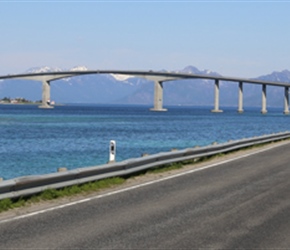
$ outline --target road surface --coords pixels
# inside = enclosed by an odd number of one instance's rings
[[[290,243],[290,143],[278,147],[200,171],[185,174],[155,183],[100,197],[77,204],[19,219],[0,222],[0,249],[192,249],[196,248],[227,249],[235,249],[239,248],[248,249],[260,248],[265,249],[290,249]]]

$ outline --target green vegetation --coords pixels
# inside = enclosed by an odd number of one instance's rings
[[[66,197],[75,195],[80,194],[87,194],[90,192],[97,191],[105,188],[109,188],[114,186],[119,185],[125,182],[125,178],[115,177],[114,178],[110,178],[87,183],[84,184],[71,186],[60,189],[49,189],[39,194],[34,195],[30,197],[21,198],[17,199],[4,199],[0,201],[0,212],[7,211],[7,210],[19,207],[38,202],[56,199],[62,197]]]
[[[164,165],[151,169],[147,170],[146,173],[153,173],[153,174],[166,172],[168,171],[180,169],[184,167],[186,165],[192,164],[195,162],[192,160],[190,161],[186,161],[173,163]]]

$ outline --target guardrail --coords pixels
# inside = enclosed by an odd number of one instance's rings
[[[70,170],[64,172],[60,172],[42,175],[26,176],[0,182],[0,200],[7,198],[14,198],[23,197],[39,193],[47,189],[56,189],[64,187],[98,180],[112,177],[129,175],[135,173],[167,164],[189,160],[193,160],[198,158],[210,156],[217,154],[231,151],[251,146],[269,142],[277,141],[290,138],[290,131],[276,134],[268,135],[234,141],[230,141],[226,143],[213,145],[197,148],[191,148],[169,152],[160,153],[139,158],[130,159],[120,162],[113,163],[92,167],[87,167]]]

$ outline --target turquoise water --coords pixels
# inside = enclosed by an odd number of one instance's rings
[[[223,113],[215,114],[210,112],[211,107],[168,107],[168,112],[150,112],[147,106],[115,106],[93,105],[74,105],[58,106],[53,109],[40,109],[36,106],[31,105],[0,105],[0,176],[5,179],[9,179],[21,176],[55,172],[58,167],[67,167],[68,169],[105,164],[109,158],[109,140],[115,140],[117,144],[117,162],[130,158],[140,157],[144,153],[151,154],[168,151],[173,148],[182,149],[190,147],[208,145],[214,142],[223,142],[277,132],[283,132],[289,130],[289,122],[290,116],[284,116],[281,109],[269,109],[268,115],[261,115],[258,108],[247,109],[244,114],[238,114],[235,108],[225,108]]]

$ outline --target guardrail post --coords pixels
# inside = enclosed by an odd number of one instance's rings
[[[66,172],[67,170],[67,168],[65,167],[61,167],[57,169],[57,172]]]
[[[116,154],[116,142],[113,140],[110,141],[109,154],[109,163],[113,163],[115,162]]]

